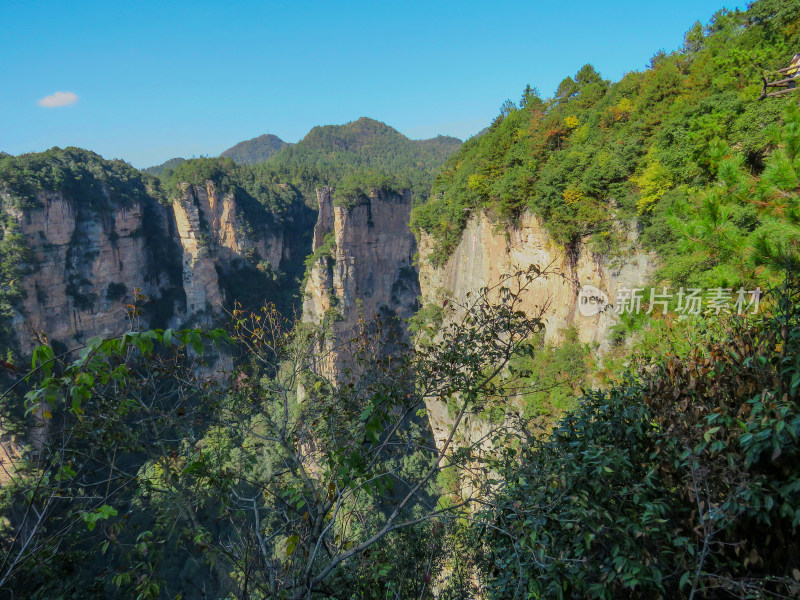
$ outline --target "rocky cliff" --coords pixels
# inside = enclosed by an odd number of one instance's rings
[[[454,253],[441,268],[433,268],[427,258],[433,245],[429,236],[423,232],[420,241],[420,283],[423,303],[441,303],[447,296],[463,303],[468,292],[495,285],[501,276],[532,265],[549,271],[553,274],[540,280],[523,301],[523,310],[531,310],[547,302],[550,306],[547,318],[546,340],[558,340],[561,330],[574,324],[582,341],[599,343],[602,351],[608,347],[607,335],[609,328],[619,322],[613,310],[609,310],[585,317],[579,309],[579,290],[584,286],[593,286],[606,293],[613,306],[617,289],[643,287],[654,267],[654,256],[643,252],[635,252],[623,259],[613,259],[592,254],[582,246],[572,255],[552,242],[536,217],[530,214],[523,215],[516,227],[502,230],[483,213],[471,218]],[[629,237],[636,238],[633,230]]]
[[[172,239],[173,224],[169,209],[152,199],[108,204],[102,211],[75,200],[60,192],[41,191],[37,196],[35,207],[21,208],[7,207],[7,213],[14,221],[31,253],[32,265],[20,283],[25,293],[13,319],[20,349],[24,355],[43,337],[67,346],[73,346],[93,336],[121,333],[129,326],[125,305],[133,301],[133,289],[140,289],[160,310],[148,310],[144,316],[147,325],[163,323],[163,314],[176,312],[179,308],[171,305],[180,302],[178,248]]]
[[[177,327],[200,323],[207,324],[221,316],[222,309],[236,299],[253,304],[276,300],[283,277],[293,276],[308,250],[309,236],[295,230],[304,224],[293,221],[293,214],[279,222],[264,207],[241,206],[233,193],[221,194],[211,180],[202,185],[183,185],[181,197],[167,205],[147,196],[135,200],[110,194],[102,206],[92,205],[63,192],[39,191],[34,201],[23,209],[5,201],[3,210],[29,251],[30,264],[20,282],[21,298],[14,308],[12,320],[18,350],[25,355],[43,338],[70,348],[91,337],[121,334],[130,326],[125,307],[133,300],[135,288],[147,297],[141,318],[141,327]]]
[[[316,191],[319,208],[317,224],[314,230],[313,259],[304,293],[303,318],[305,322],[321,323],[325,319],[331,326],[330,345],[318,367],[321,373],[329,377],[336,377],[349,354],[337,345],[337,341],[343,341],[356,329],[361,315],[369,322],[378,314],[383,320],[398,324],[394,331],[404,338],[406,332],[404,321],[416,311],[419,288],[417,272],[413,262],[416,246],[415,239],[408,226],[412,202],[410,192],[402,194],[374,191],[368,197],[346,206],[334,204],[331,187]]]
[[[287,270],[287,266],[301,261],[308,251],[302,232],[286,236],[286,223],[278,223],[265,211],[261,210],[258,215],[247,215],[233,193],[222,194],[211,180],[202,185],[182,185],[182,198],[172,203],[177,234],[182,252],[182,273],[183,289],[186,295],[186,317],[211,319],[220,314],[221,309],[235,300],[256,303],[274,299],[270,276],[281,269]]]
[[[594,313],[585,306],[581,309],[579,291],[589,285],[601,292],[607,304],[614,305],[618,291],[635,287],[644,287],[655,266],[655,256],[634,250],[626,258],[616,259],[594,255],[582,245],[571,255],[552,242],[536,217],[530,214],[523,215],[515,228],[501,229],[482,213],[471,217],[456,249],[443,266],[435,269],[427,259],[433,246],[431,238],[423,232],[420,238],[420,282],[422,303],[441,305],[445,298],[453,298],[457,303],[466,301],[467,293],[497,284],[501,276],[534,265],[553,273],[547,277],[539,279],[524,297],[521,308],[533,314],[538,306],[549,305],[546,320],[545,340],[558,342],[565,328],[575,326],[581,341],[596,343],[600,355],[609,348],[608,331],[619,320],[613,309]],[[446,406],[436,401],[428,401],[428,413],[435,436],[440,440],[449,423]],[[484,433],[484,424],[475,418],[465,429],[467,439],[479,439]],[[632,225],[629,239],[635,248],[636,229]]]

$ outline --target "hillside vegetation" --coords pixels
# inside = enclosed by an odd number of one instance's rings
[[[144,171],[160,176],[170,191],[181,181],[197,182],[204,176],[228,187],[240,184],[251,189],[261,186],[260,196],[272,205],[267,197],[287,195],[279,189],[293,189],[301,193],[309,207],[316,209],[315,190],[326,185],[336,187],[336,201],[350,203],[374,189],[393,191],[409,189],[420,199],[426,198],[437,171],[449,156],[461,146],[461,140],[443,135],[424,140],[411,140],[386,124],[364,117],[347,124],[314,127],[298,144],[287,144],[275,136],[265,135],[236,145],[217,158],[175,159]]]
[[[719,11],[705,27],[698,22],[686,35],[682,50],[655,55],[648,70],[630,73],[614,84],[604,79],[588,64],[574,76],[563,79],[553,98],[542,99],[536,90],[526,89],[519,106],[508,101],[485,135],[468,140],[447,162],[435,180],[429,199],[414,211],[413,227],[434,237],[433,264],[441,264],[453,250],[472,211],[485,210],[496,219],[512,224],[524,210],[539,216],[556,243],[573,249],[585,241],[591,251],[602,254],[620,252],[626,247],[626,222],[636,218],[644,227],[641,243],[659,252],[668,264],[662,275],[676,283],[701,282],[731,283],[752,278],[753,264],[737,244],[760,237],[778,243],[798,234],[784,192],[792,189],[796,181],[794,141],[785,146],[786,154],[770,158],[778,143],[776,127],[799,98],[796,94],[759,102],[761,70],[785,67],[800,45],[800,4],[795,0],[760,0],[744,11]],[[720,199],[729,186],[736,186],[735,203]],[[730,232],[733,240],[720,235],[721,231]],[[785,134],[794,137],[794,124]],[[795,111],[787,116],[794,123]]]
[[[265,134],[255,138],[241,142],[224,151],[219,155],[222,157],[229,157],[239,164],[256,164],[267,160],[289,145],[278,137],[271,134]]]
[[[440,136],[427,140],[411,140],[394,129],[378,121],[363,117],[348,124],[315,127],[298,143],[285,149],[266,163],[262,168],[273,172],[276,179],[290,183],[310,192],[313,188],[330,185],[337,187],[337,196],[345,198],[373,187],[398,190],[405,188],[412,190],[418,198],[426,198],[435,174],[450,154],[460,147],[461,141],[453,137]]]
[[[662,360],[609,390],[587,392],[577,409],[561,421],[551,435],[505,451],[498,462],[501,476],[498,491],[467,532],[468,548],[477,548],[475,560],[485,576],[487,598],[790,598],[800,594],[800,547],[797,536],[800,525],[800,410],[798,406],[800,377],[800,289],[796,274],[770,296],[768,309],[750,322],[735,320],[701,338],[692,350]]]
[[[169,176],[177,166],[186,161],[184,158],[177,157],[168,160],[161,164],[142,169],[142,171],[150,175],[161,177]]]

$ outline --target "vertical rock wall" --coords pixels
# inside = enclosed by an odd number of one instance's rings
[[[26,353],[44,336],[69,347],[95,335],[113,335],[123,333],[129,325],[125,305],[133,300],[133,289],[138,288],[154,302],[160,302],[165,291],[179,285],[175,275],[177,246],[170,242],[171,216],[166,208],[154,201],[125,203],[101,212],[84,207],[59,193],[42,191],[38,197],[39,208],[11,209],[35,261],[22,281],[25,297],[14,320],[21,352]]]
[[[376,314],[396,321],[401,337],[406,335],[404,320],[414,315],[419,293],[418,275],[412,260],[417,249],[415,239],[409,228],[409,219],[412,202],[410,193],[401,194],[377,191],[353,206],[334,206],[331,188],[317,190],[319,209],[314,235],[315,260],[308,277],[303,306],[303,321],[319,323],[328,315],[335,313],[336,319],[331,321],[331,343],[319,368],[325,376],[336,377],[348,358],[346,350],[336,348],[336,342],[346,339],[356,328],[361,315],[370,322]]]
[[[16,345],[24,356],[45,337],[70,349],[90,337],[119,335],[131,327],[124,307],[133,300],[134,289],[139,289],[148,299],[139,323],[141,327],[176,327],[210,323],[222,316],[224,306],[233,301],[233,282],[260,301],[270,301],[270,290],[260,289],[260,279],[247,275],[280,268],[308,253],[308,236],[286,234],[286,223],[277,221],[260,204],[255,224],[245,217],[233,194],[222,195],[210,180],[203,185],[183,187],[183,197],[166,206],[149,197],[140,202],[109,197],[106,206],[92,208],[59,192],[39,192],[36,208],[8,208],[34,258],[21,282],[25,296],[13,317]]]
[[[428,260],[434,241],[423,233],[420,242],[420,280],[422,303],[440,304],[449,297],[463,303],[467,298],[467,293],[497,284],[501,276],[534,264],[543,270],[547,266],[553,275],[537,280],[523,298],[521,309],[537,315],[537,307],[548,304],[545,338],[550,341],[558,341],[564,328],[574,326],[581,341],[597,343],[597,352],[601,353],[609,348],[609,329],[619,321],[613,309],[584,317],[579,308],[579,290],[586,285],[594,286],[606,294],[609,304],[614,305],[616,292],[622,288],[643,287],[655,267],[654,255],[638,251],[620,260],[594,255],[581,246],[577,255],[569,256],[563,248],[554,244],[537,218],[529,214],[523,215],[517,227],[501,230],[482,213],[472,217],[465,228],[460,244],[444,265],[434,268]],[[452,421],[444,403],[429,398],[427,405],[430,423],[438,443],[443,443]],[[466,441],[480,440],[486,433],[488,425],[476,418],[468,418],[463,430]]]
[[[537,218],[530,214],[523,215],[516,227],[502,231],[484,213],[470,218],[459,245],[444,265],[435,269],[427,259],[434,242],[423,232],[420,243],[420,284],[423,303],[440,303],[446,296],[464,302],[467,293],[497,284],[501,276],[532,265],[547,269],[553,274],[537,281],[523,299],[522,309],[533,313],[536,307],[548,302],[546,340],[557,340],[564,327],[575,326],[582,341],[599,343],[602,351],[607,348],[608,329],[619,321],[614,312],[608,311],[589,316],[581,314],[578,303],[578,292],[583,285],[592,285],[607,294],[609,302],[614,305],[616,290],[644,285],[655,267],[655,256],[644,252],[634,252],[624,258],[615,259],[594,255],[581,245],[576,256],[568,256],[563,248],[553,243]]]

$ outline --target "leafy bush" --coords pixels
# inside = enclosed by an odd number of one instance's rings
[[[607,391],[588,392],[575,412],[565,417],[552,435],[519,451],[506,450],[500,491],[477,521],[485,555],[482,562],[490,597],[616,598],[761,597],[768,594],[795,596],[800,590],[797,573],[800,568],[800,474],[795,467],[800,456],[800,281],[795,277],[773,295],[770,312],[750,323],[733,321],[721,339],[665,360],[656,367]]]

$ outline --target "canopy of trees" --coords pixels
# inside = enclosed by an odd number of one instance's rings
[[[758,102],[761,69],[782,67],[800,49],[799,4],[794,0],[760,0],[744,11],[721,10],[706,27],[698,23],[687,34],[681,51],[656,55],[646,71],[628,73],[619,83],[606,82],[589,64],[560,84],[554,97],[546,100],[528,87],[518,107],[508,102],[485,134],[468,140],[439,173],[427,202],[415,210],[414,227],[433,235],[437,247],[431,258],[437,265],[446,259],[455,247],[472,210],[485,210],[498,219],[511,222],[528,209],[541,218],[555,241],[565,246],[587,241],[593,251],[605,254],[620,249],[618,222],[638,218],[654,235],[644,237],[650,245],[659,246],[653,236],[676,236],[673,228],[663,229],[662,222],[681,198],[714,187],[724,146],[734,148],[746,173],[757,176],[765,169],[765,160],[774,146],[769,126],[780,120],[786,104],[798,103],[797,96]]]

